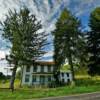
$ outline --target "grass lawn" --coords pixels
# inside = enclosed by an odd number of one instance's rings
[[[18,84],[19,84],[18,82],[20,81],[16,80],[15,85],[16,89],[12,94],[11,90],[7,89],[0,89],[0,100],[25,100],[39,98],[47,97],[56,96],[62,96],[74,94],[86,93],[91,92],[95,92],[100,91],[100,77],[96,77],[92,78],[88,77],[84,78],[85,77],[77,77],[76,84],[76,86],[72,87],[71,86],[67,86],[55,88],[31,88],[25,87],[19,88]],[[4,84],[6,85],[2,84],[2,85],[6,87],[8,86],[8,82],[6,83]],[[0,85],[1,87],[1,83]]]
[[[84,93],[93,92],[100,91],[100,85],[98,86],[94,86],[94,85],[92,86],[78,86],[71,88],[73,87],[66,87],[68,86],[58,88],[46,89],[23,89],[25,88],[21,89],[16,89],[13,93],[9,90],[5,89],[0,89],[0,100],[27,100],[29,99],[40,98],[54,96],[62,96],[74,94]]]
[[[9,80],[5,80],[5,82],[3,83],[4,80],[0,80],[0,88],[9,88],[10,78]],[[18,80],[17,78],[15,81],[15,88],[19,88],[20,82],[19,78]]]

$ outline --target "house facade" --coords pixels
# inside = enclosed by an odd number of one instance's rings
[[[29,67],[30,66],[24,66],[23,69],[22,81],[22,85],[49,85],[54,79],[53,73],[54,71],[54,62],[49,62],[45,61],[47,62],[43,61],[38,61],[37,63],[36,61],[34,65]]]
[[[31,85],[35,86],[39,86],[41,85],[50,86],[55,81],[54,78],[54,70],[55,70],[54,66],[54,62],[40,61],[36,61],[38,62],[35,62],[33,66],[25,66],[23,67],[22,80],[22,85],[26,85],[33,86]],[[58,74],[59,81],[65,83],[65,84],[71,82],[72,80],[72,76],[71,72],[60,72],[59,76]]]

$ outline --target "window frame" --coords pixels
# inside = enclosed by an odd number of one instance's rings
[[[52,72],[51,66],[50,65],[46,66],[48,67],[48,72]]]
[[[26,66],[26,72],[30,72],[30,66]]]
[[[33,83],[37,82],[36,77],[34,74],[32,77],[32,83]],[[34,82],[33,80],[34,78]]]
[[[70,76],[69,73],[66,73],[66,75],[69,79]]]
[[[40,69],[41,71],[39,72],[44,72],[45,66],[41,65],[39,66],[41,66]]]
[[[25,76],[25,81],[27,84],[30,80],[30,76],[31,75],[27,74]],[[27,82],[27,80],[28,80],[28,81]]]
[[[38,66],[36,65],[34,66],[33,67],[33,72],[37,72],[38,68]]]

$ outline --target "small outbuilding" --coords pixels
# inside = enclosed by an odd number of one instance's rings
[[[59,77],[59,81],[64,84],[69,84],[72,80],[72,76],[71,71],[68,71],[64,72],[66,71],[61,71],[58,77]]]
[[[72,74],[70,68],[71,67],[67,64],[65,64],[60,68],[60,72],[58,76],[60,82],[64,84],[69,84],[72,80]]]

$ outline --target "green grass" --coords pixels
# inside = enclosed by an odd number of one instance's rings
[[[46,89],[18,89],[13,92],[13,93],[9,90],[1,89],[0,92],[0,100],[24,100],[36,98],[50,97],[53,96],[62,96],[74,94],[85,93],[91,92],[100,91],[100,85],[98,86],[78,86],[71,88],[73,87],[66,87],[68,86],[58,88]]]
[[[77,78],[76,82],[76,86],[72,87],[73,86],[67,86],[55,88],[31,88],[33,87],[29,88],[27,86],[20,88],[19,87],[19,80],[16,80],[15,85],[16,88],[14,92],[12,94],[11,90],[7,89],[0,89],[0,100],[25,100],[39,98],[49,97],[58,96],[64,96],[74,94],[87,93],[100,91],[100,77],[94,77],[92,78],[88,76],[85,77],[84,75],[84,77],[80,76],[75,77]],[[4,87],[2,88],[7,87],[9,86],[8,82],[10,81],[8,81],[4,84],[2,84]],[[1,84],[0,85],[1,87]]]
[[[5,80],[5,82],[3,83],[4,80],[0,80],[0,88],[9,88],[10,80],[9,78],[9,80]],[[19,78],[18,80],[17,78],[15,81],[15,87],[18,88],[19,88],[20,82]]]

